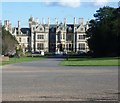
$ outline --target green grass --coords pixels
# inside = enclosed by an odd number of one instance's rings
[[[60,65],[67,66],[118,66],[119,65],[120,67],[120,63],[117,62],[120,60],[120,58],[117,58],[113,57],[115,58],[109,57],[111,58],[69,58],[67,61],[66,59],[60,62]]]
[[[2,63],[0,65],[14,64],[14,63],[27,62],[34,61],[43,60],[45,58],[43,57],[22,57],[18,58],[14,57],[12,58],[10,58],[9,61],[2,61]]]

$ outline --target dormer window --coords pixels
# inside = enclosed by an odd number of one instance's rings
[[[28,35],[28,31],[26,31],[27,36]]]
[[[72,27],[69,27],[69,31],[72,31]]]
[[[42,31],[42,28],[40,28],[40,31]]]
[[[60,30],[63,30],[63,27],[61,25]]]
[[[83,31],[83,28],[81,28],[81,31]]]

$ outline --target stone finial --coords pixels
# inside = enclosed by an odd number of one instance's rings
[[[66,24],[66,18],[64,18],[64,24]]]
[[[55,21],[58,26],[58,20],[59,19],[55,18]]]
[[[50,18],[48,16],[48,25],[50,25]]]

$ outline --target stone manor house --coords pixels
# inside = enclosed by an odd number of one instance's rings
[[[73,23],[74,24],[67,24],[66,19],[65,17],[64,20],[65,21],[58,23],[57,19],[55,19],[55,23],[53,24],[50,23],[50,18],[48,18],[47,24],[46,22],[45,24],[43,19],[41,24],[38,20],[38,19],[33,20],[35,19],[32,17],[30,17],[28,21],[29,25],[29,27],[27,28],[21,28],[20,25],[20,21],[18,21],[18,27],[13,27],[12,29],[11,23],[10,25],[9,20],[5,20],[4,22],[4,26],[6,30],[9,30],[12,35],[15,36],[18,41],[19,45],[23,50],[23,52],[29,52],[36,53],[41,51],[48,52],[54,52],[58,53],[65,52],[77,52],[79,51],[84,52],[88,52],[89,50],[87,42],[86,33],[85,33],[88,28],[88,22],[87,22],[84,24],[83,18],[79,18],[78,22],[76,22],[76,18],[74,18]]]

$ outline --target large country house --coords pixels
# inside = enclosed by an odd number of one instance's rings
[[[33,53],[40,52],[40,51],[49,52],[54,52],[58,53],[65,52],[76,52],[80,51],[84,52],[88,52],[89,50],[87,42],[86,33],[85,33],[88,28],[88,22],[87,22],[84,24],[83,18],[79,18],[78,22],[76,22],[76,18],[74,18],[74,23],[72,24],[67,24],[66,19],[65,17],[64,20],[64,21],[60,23],[58,23],[57,19],[55,19],[55,23],[53,24],[50,23],[50,18],[48,18],[48,22],[46,23],[45,24],[43,20],[41,24],[38,20],[38,19],[33,20],[35,19],[32,17],[30,17],[28,21],[29,23],[29,27],[27,28],[21,28],[20,25],[20,21],[18,21],[18,27],[16,27],[12,28],[10,22],[9,24],[9,20],[5,20],[4,23],[4,25],[5,29],[10,31],[13,36],[15,36],[18,41],[22,49],[23,47],[23,52],[27,52],[29,51]]]

